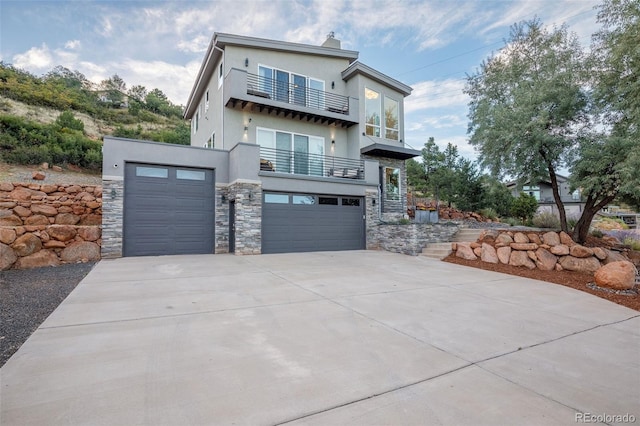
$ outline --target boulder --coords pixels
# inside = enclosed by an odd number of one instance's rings
[[[57,256],[53,252],[46,250],[42,250],[28,256],[19,258],[15,264],[15,268],[20,269],[26,269],[44,267],[56,266],[60,265],[60,261]]]
[[[10,183],[6,182],[2,182],[1,184],[0,182],[0,191],[6,192],[10,192],[14,190],[14,186]]]
[[[560,242],[565,245],[570,246],[574,245],[575,243],[569,235],[563,231],[562,230],[559,234]]]
[[[575,244],[571,246],[570,247],[570,255],[574,257],[583,258],[585,258],[593,256],[593,251],[591,248],[585,247],[579,244]]]
[[[532,250],[528,250],[530,251],[527,251],[527,254],[530,259],[535,262],[536,261],[538,260],[536,254],[536,252]]]
[[[4,244],[0,243],[0,270],[6,270],[10,268],[16,261],[18,257],[12,248]]]
[[[61,259],[66,262],[71,262],[99,260],[100,258],[100,247],[96,243],[90,242],[74,242],[65,248],[60,255]]]
[[[52,170],[59,172],[62,172],[63,171],[62,167],[55,165],[51,166]]]
[[[560,257],[559,262],[563,269],[568,270],[581,272],[592,273],[596,272],[601,266],[599,261],[595,257],[581,258],[577,258],[569,255],[567,256]]]
[[[10,244],[14,242],[17,236],[15,230],[10,228],[0,228],[0,243],[6,244]]]
[[[16,215],[23,218],[31,216],[33,214],[31,210],[25,207],[17,205],[13,210]]]
[[[101,229],[96,226],[91,226],[89,227],[81,227],[77,229],[77,235],[85,241],[97,241],[101,236]]]
[[[471,241],[470,246],[472,249],[481,248],[482,246],[482,244],[478,242],[472,242]]]
[[[603,249],[607,255],[604,261],[605,265],[606,264],[613,262],[620,261],[624,261],[628,260],[624,255],[617,251],[612,250],[604,248]]]
[[[472,249],[474,253],[477,257],[481,257],[482,253],[482,248],[480,247],[476,247]]]
[[[457,247],[456,256],[467,260],[476,260],[477,258],[469,244],[470,243],[457,243]]]
[[[514,242],[512,238],[512,237],[507,234],[501,233],[503,234],[498,235],[495,240],[496,243],[500,243],[504,245],[508,245]]]
[[[13,209],[15,206],[16,208],[17,203],[13,201],[1,201],[0,204],[0,209]]]
[[[637,271],[634,265],[628,261],[619,261],[606,264],[596,271],[594,278],[597,286],[611,288],[617,290],[633,289],[635,282],[635,278]]]
[[[66,244],[64,242],[55,240],[50,240],[44,243],[44,248],[48,249],[61,248],[65,248],[66,246]]]
[[[42,243],[40,239],[31,233],[26,233],[21,236],[17,238],[11,246],[17,255],[21,257],[28,256],[42,249]]]
[[[510,244],[510,247],[514,250],[528,251],[529,250],[537,250],[538,246],[537,244],[533,243],[515,243],[515,242]]]
[[[42,184],[40,188],[41,191],[47,194],[50,194],[57,191],[58,188],[57,185]]]
[[[499,261],[496,250],[494,247],[489,244],[485,243],[482,244],[481,255],[481,259],[483,262],[494,263],[498,263]]]
[[[31,211],[35,214],[40,214],[46,216],[54,216],[58,214],[58,212],[56,208],[50,205],[44,204],[32,204],[31,209]]]
[[[37,171],[36,171],[32,173],[32,179],[35,180],[43,180],[47,177],[46,176],[43,172]]]
[[[535,269],[536,265],[533,262],[529,257],[526,251],[521,251],[516,250],[512,251],[510,256],[509,265],[516,266],[523,266],[529,269]]]
[[[23,224],[21,219],[17,216],[11,214],[11,215],[0,217],[0,226],[19,226]]]
[[[50,224],[49,219],[45,216],[39,214],[37,215],[36,215],[25,218],[24,223],[26,225],[48,225]]]
[[[40,168],[44,170],[48,170],[49,168],[49,163],[45,162],[43,162],[42,164],[41,162]]]
[[[74,194],[78,193],[82,191],[82,189],[80,186],[76,185],[72,185],[65,188],[64,191],[69,194]]]
[[[556,263],[555,268],[556,271],[561,271],[563,270],[562,266],[558,263]]]
[[[530,243],[530,241],[529,239],[524,233],[520,232],[516,232],[513,237],[514,242],[517,243]]]
[[[555,266],[557,262],[557,257],[551,253],[547,250],[539,247],[536,251],[536,256],[537,258],[536,265],[540,270],[549,271],[554,270]]]
[[[9,198],[13,200],[22,201],[29,201],[31,198],[32,193],[36,192],[35,191],[25,188],[19,187],[15,189],[9,194]]]
[[[530,242],[535,243],[539,245],[542,244],[542,241],[539,235],[534,233],[530,233],[526,235],[528,236]]]
[[[94,210],[100,208],[101,208],[102,204],[101,202],[95,201],[90,201],[86,203],[86,205],[87,207]]]
[[[542,238],[544,243],[549,245],[550,246],[555,246],[560,244],[560,239],[557,233],[555,232],[546,232],[546,233],[542,235]]]
[[[47,228],[47,232],[51,238],[60,241],[68,241],[72,239],[76,236],[76,230],[73,226],[67,225],[53,225],[48,227]]]
[[[67,225],[76,225],[80,220],[80,216],[70,213],[59,213],[55,218],[55,222],[56,224]]]
[[[560,256],[562,256],[569,255],[570,251],[569,247],[563,244],[560,244],[553,246],[550,248],[550,252],[555,255]]]
[[[98,226],[102,225],[102,216],[100,215],[92,214],[88,214],[81,219],[78,225],[85,226],[94,226],[98,225]]]
[[[508,247],[501,247],[496,250],[498,259],[499,259],[500,263],[505,264],[509,264],[511,252],[511,248],[507,246]]]
[[[592,248],[594,256],[600,260],[604,260],[607,258],[607,254],[606,253],[602,248],[598,247],[593,247],[595,248]]]

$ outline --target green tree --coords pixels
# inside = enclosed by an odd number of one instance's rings
[[[417,161],[413,159],[410,159],[405,162],[406,168],[408,186],[412,192],[422,192],[420,193],[428,192],[427,181],[427,177],[425,169],[422,163]]]
[[[579,138],[589,123],[587,94],[584,89],[586,78],[584,55],[575,35],[569,34],[564,26],[550,30],[545,29],[538,19],[512,26],[510,38],[502,51],[482,63],[479,71],[468,78],[465,91],[470,97],[469,124],[470,142],[478,150],[481,164],[486,167],[496,176],[508,175],[522,181],[536,181],[547,177],[551,184],[554,198],[560,213],[561,229],[568,231],[566,216],[557,181],[557,170],[570,164]]]
[[[522,223],[525,224],[531,220],[535,214],[537,210],[538,205],[537,201],[534,196],[521,192],[519,197],[514,199],[511,206],[511,214],[515,217],[521,219]]]
[[[500,217],[504,217],[509,216],[511,212],[511,205],[514,199],[514,198],[507,186],[496,178],[490,175],[485,175],[480,178],[484,189],[483,194],[484,198],[482,203],[483,207],[488,207],[494,209]]]
[[[124,100],[124,96],[126,92],[126,84],[122,78],[115,73],[111,78],[101,81],[101,88],[107,92],[107,97],[111,102],[113,106],[120,107]]]
[[[60,114],[56,120],[56,124],[58,125],[60,129],[67,129],[76,130],[84,133],[84,123],[80,120],[75,118],[75,117],[71,111],[65,111]]]

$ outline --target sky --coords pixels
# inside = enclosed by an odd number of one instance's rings
[[[475,159],[474,149],[468,143],[468,97],[463,93],[466,77],[477,72],[481,62],[504,46],[512,24],[537,17],[547,26],[566,24],[585,48],[589,46],[591,34],[599,28],[596,19],[598,1],[590,0],[289,0],[135,1],[54,0],[0,0],[0,60],[40,76],[58,65],[79,71],[96,83],[117,73],[129,86],[142,85],[148,89],[159,88],[176,104],[185,104],[213,33],[219,32],[320,45],[332,31],[345,49],[358,51],[360,61],[412,87],[414,92],[405,99],[405,144],[419,150],[432,135],[441,148],[452,142],[464,157]]]

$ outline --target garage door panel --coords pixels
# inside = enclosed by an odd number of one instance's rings
[[[125,168],[125,204],[123,246],[124,256],[206,253],[213,253],[215,201],[214,171],[204,169],[188,169],[170,166],[154,166],[132,163],[128,163]],[[205,180],[185,179],[178,179],[179,175],[203,178]],[[156,177],[138,176],[136,172],[144,174],[156,174],[167,177]]]

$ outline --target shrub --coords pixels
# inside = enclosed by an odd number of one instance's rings
[[[601,238],[605,235],[604,234],[601,230],[597,229],[593,229],[591,232],[592,237]]]
[[[511,207],[511,213],[512,215],[521,219],[522,224],[526,223],[532,219],[538,207],[538,203],[534,196],[521,192],[519,197],[513,200]]]
[[[560,227],[560,223],[559,219],[555,214],[548,212],[542,212],[535,215],[532,220],[533,225],[540,228],[549,228],[556,229]]]
[[[512,217],[502,218],[502,223],[506,224],[510,226],[517,226],[521,224],[521,221],[515,218]]]
[[[76,130],[84,133],[84,123],[80,120],[75,118],[75,117],[71,111],[65,111],[60,114],[56,120],[56,124],[62,129],[67,129]]]
[[[479,212],[483,217],[488,218],[492,220],[496,220],[498,218],[498,214],[495,209],[494,209],[490,207],[482,209]]]

